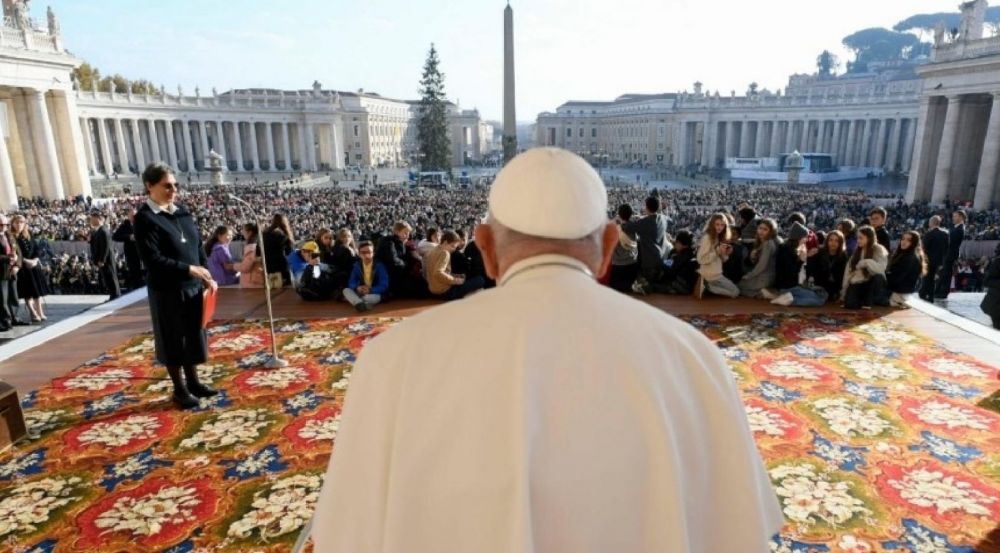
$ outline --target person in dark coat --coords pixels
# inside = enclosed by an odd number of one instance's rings
[[[965,229],[966,215],[964,211],[960,210],[956,210],[952,215],[953,226],[949,233],[949,239],[948,252],[942,265],[941,275],[936,285],[935,292],[935,298],[940,299],[947,299],[951,286],[951,282],[955,267],[960,255],[960,249],[965,236]]]
[[[407,246],[413,228],[404,221],[398,221],[393,226],[393,235],[384,238],[379,242],[375,258],[385,267],[389,274],[390,289],[389,293],[392,297],[403,298],[422,297],[426,295],[426,285],[420,276],[421,268],[413,250]]]
[[[882,207],[877,207],[872,209],[869,215],[869,222],[871,226],[875,231],[877,243],[883,247],[887,252],[891,252],[891,238],[885,227],[887,219],[887,211]]]
[[[266,278],[270,280],[271,289],[279,288],[291,283],[291,275],[287,260],[287,256],[293,252],[294,237],[287,217],[283,214],[278,213],[273,216],[271,225],[262,233],[262,240],[264,249],[265,267]],[[258,248],[258,256],[262,255]]]
[[[827,302],[834,302],[838,300],[842,291],[843,280],[849,256],[846,252],[846,239],[841,231],[835,230],[827,234],[823,247],[819,249],[818,253],[807,259],[806,266],[807,278],[812,279],[812,284],[825,290],[828,296]]]
[[[1000,329],[1000,244],[998,244],[986,270],[984,284],[986,290],[986,294],[980,305],[981,310],[991,317],[992,325],[994,329]]]
[[[929,229],[923,237],[923,246],[927,267],[927,275],[923,280],[919,292],[919,298],[932,303],[936,286],[936,279],[942,278],[939,273],[948,253],[950,240],[950,234],[940,227],[941,219],[940,215],[935,215],[930,218],[928,223]]]
[[[886,272],[887,285],[884,294],[889,297],[884,298],[888,304],[894,307],[907,307],[906,299],[917,290],[921,277],[926,275],[926,264],[920,236],[916,231],[907,231],[902,234],[898,248],[890,258]]]
[[[9,295],[12,290],[16,293],[14,288],[15,266],[19,260],[12,242],[6,232],[9,222],[4,214],[0,213],[0,333],[12,329],[16,315],[16,310],[13,314],[9,309]]]
[[[199,381],[196,365],[206,362],[208,357],[207,336],[202,324],[203,310],[203,289],[218,287],[206,267],[207,259],[200,241],[200,233],[194,217],[184,206],[175,204],[178,187],[173,169],[164,163],[155,163],[146,168],[142,177],[149,197],[136,213],[135,224],[136,241],[145,270],[157,361],[165,365],[173,384],[173,401],[183,409],[198,407],[198,399],[216,395],[217,391]]]
[[[660,282],[666,246],[668,219],[664,214],[659,213],[660,205],[660,198],[648,197],[645,202],[645,216],[637,220],[625,222],[621,225],[621,231],[630,236],[637,236],[638,244],[640,275],[648,282]]]
[[[41,249],[36,241],[30,234],[26,220],[23,215],[17,214],[11,218],[11,236],[16,244],[21,256],[21,267],[17,274],[16,282],[17,296],[24,300],[32,322],[41,322],[47,319],[44,313],[44,307],[41,298],[49,294],[49,288],[46,276],[41,265]]]
[[[116,299],[121,295],[117,274],[117,266],[113,249],[111,232],[104,223],[104,213],[97,209],[90,211],[90,225],[92,229],[90,239],[90,249],[91,261],[99,271],[100,279],[104,290],[110,294],[109,301]]]
[[[113,241],[122,243],[127,268],[126,287],[129,290],[136,290],[144,285],[141,262],[135,240],[133,224],[136,212],[135,208],[130,208],[128,212],[128,218],[119,225],[112,236]]]

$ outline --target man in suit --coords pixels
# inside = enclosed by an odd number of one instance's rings
[[[954,269],[959,257],[961,245],[964,239],[965,231],[966,213],[961,210],[956,210],[952,215],[953,226],[949,233],[949,240],[948,251],[943,264],[941,274],[936,286],[935,293],[935,298],[940,299],[947,299],[950,291],[952,277],[954,273]]]
[[[928,222],[929,229],[923,237],[922,243],[927,261],[927,272],[924,278],[919,291],[919,298],[932,303],[936,284],[935,278],[940,278],[938,274],[948,252],[950,237],[949,233],[940,227],[941,219],[940,215],[933,215]]]
[[[645,216],[637,220],[625,222],[620,227],[622,232],[630,236],[637,236],[638,240],[640,275],[648,282],[660,282],[663,269],[663,260],[666,249],[666,235],[668,223],[668,218],[660,212],[660,199],[655,197],[648,197],[645,202]]]
[[[133,224],[136,212],[135,208],[130,208],[128,212],[128,219],[122,222],[115,231],[112,237],[113,241],[123,243],[124,252],[126,263],[128,270],[127,274],[126,287],[130,290],[134,290],[144,285],[141,262],[135,239]]]
[[[98,270],[103,287],[110,295],[108,302],[121,296],[116,270],[115,256],[112,247],[112,239],[110,230],[104,223],[104,216],[102,212],[95,209],[90,212],[90,225],[92,230],[90,240],[90,249],[91,261]]]

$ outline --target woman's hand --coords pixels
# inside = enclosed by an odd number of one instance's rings
[[[210,281],[212,281],[212,276],[210,272],[204,267],[193,265],[191,265],[189,269],[189,274],[194,277],[198,278],[205,282],[206,284]]]

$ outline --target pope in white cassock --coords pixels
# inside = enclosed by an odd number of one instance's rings
[[[476,228],[476,240],[498,288],[428,310],[401,323],[369,342],[357,360],[329,467],[313,521],[312,535],[318,553],[764,553],[784,522],[767,473],[755,447],[733,377],[718,349],[694,328],[654,308],[598,284],[593,276],[606,269],[619,232],[608,219],[607,193],[600,178],[584,160],[564,150],[539,147],[517,156],[499,174],[490,193],[488,223]]]

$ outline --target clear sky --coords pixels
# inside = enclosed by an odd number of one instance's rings
[[[188,94],[198,85],[204,95],[232,88],[259,87],[305,89],[316,79],[329,89],[374,91],[389,97],[416,98],[421,70],[430,42],[437,43],[446,77],[446,92],[464,108],[478,108],[485,118],[499,119],[502,113],[502,1],[468,0],[47,0],[57,12],[68,49],[108,74],[119,73],[130,79],[147,78],[174,91],[179,83]],[[743,92],[753,80],[770,89],[784,88],[789,74],[815,71],[815,58],[825,47],[848,59],[840,43],[843,36],[870,26],[890,26],[914,13],[958,11],[956,0],[514,0],[518,121],[533,121],[538,114],[571,99],[608,100],[627,92],[656,93],[689,89],[699,79],[711,90]],[[44,22],[46,3],[34,0],[31,15]]]

